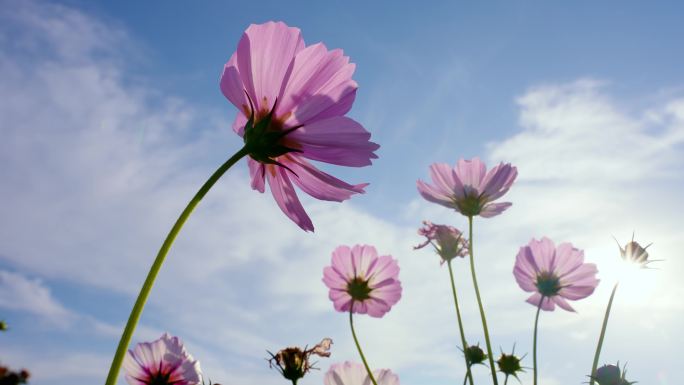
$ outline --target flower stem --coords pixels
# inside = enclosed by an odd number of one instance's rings
[[[105,385],[115,385],[123,359],[152,287],[165,258],[177,235],[190,215],[201,200],[211,188],[229,168],[246,155],[248,154],[247,150],[244,146],[216,170],[198,191],[180,215],[164,241],[149,271],[131,312],[120,340],[107,377]]]
[[[472,375],[466,354],[467,344],[464,333],[460,310],[459,308],[452,266],[451,259],[447,261],[450,277],[452,291],[456,312],[462,346],[463,346],[464,357],[467,369],[466,376],[469,380],[470,385],[473,385]],[[465,378],[464,383],[465,385]]]
[[[593,385],[595,381],[594,379],[598,364],[601,350],[604,339],[608,321],[613,301],[619,282],[616,282],[613,289],[608,303],[603,322],[593,362],[591,371],[590,380],[590,385]]]
[[[510,376],[506,375],[504,383],[504,385],[507,385],[507,382],[509,377]]]
[[[468,215],[469,223],[469,247],[470,263],[472,278],[481,317],[489,361],[494,385],[498,385],[498,380],[496,374],[496,369],[494,363],[490,340],[488,330],[487,324],[477,281],[475,270],[473,252],[473,217]]]
[[[534,332],[533,339],[533,385],[537,385],[537,343],[538,321],[540,313],[542,303],[545,298],[543,295],[538,305],[538,306],[535,318]]]
[[[363,363],[368,374],[373,384],[374,385],[378,385],[369,367],[360,345],[357,338],[354,327],[353,323],[352,312],[354,303],[352,302],[350,309],[349,315],[349,319],[352,335],[357,348]]]

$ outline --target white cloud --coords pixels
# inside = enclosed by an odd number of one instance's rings
[[[29,279],[22,275],[4,270],[0,270],[0,308],[29,312],[40,317],[42,320],[59,325],[65,325],[73,316],[70,312],[54,299],[49,289],[38,279]]]

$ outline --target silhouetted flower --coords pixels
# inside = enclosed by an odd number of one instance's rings
[[[635,382],[631,382],[625,379],[626,373],[626,364],[621,371],[618,361],[618,365],[605,365],[597,369],[597,370],[593,378],[599,385],[629,385],[637,383]]]

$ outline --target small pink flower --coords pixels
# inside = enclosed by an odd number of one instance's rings
[[[325,375],[324,380],[324,385],[373,385],[363,364],[346,361],[348,362],[333,364]],[[388,369],[380,369],[373,372],[378,385],[400,385],[399,378]]]
[[[138,343],[134,349],[127,352],[123,362],[123,368],[126,374],[126,381],[131,385],[196,385],[201,383],[202,377],[199,362],[186,352],[181,340],[177,337],[172,337],[165,332],[159,339],[152,342]]]
[[[441,259],[440,265],[456,257],[464,257],[468,255],[468,243],[461,231],[452,226],[442,225],[436,225],[428,221],[423,221],[424,226],[418,230],[418,234],[426,237],[426,241],[414,247],[414,249],[419,249],[424,247],[429,244],[432,244]]]
[[[568,311],[575,311],[565,300],[579,300],[592,294],[599,281],[596,277],[597,271],[596,265],[592,263],[584,263],[584,251],[575,248],[569,243],[560,243],[557,248],[549,238],[544,237],[539,241],[532,239],[528,245],[521,247],[517,256],[513,272],[517,282],[523,290],[534,293],[526,301],[537,307],[542,300],[541,306],[542,310],[550,311],[555,310],[555,304]]]
[[[339,246],[332,252],[332,265],[324,268],[323,282],[329,289],[329,297],[332,301],[336,310],[342,312],[350,311],[360,314],[368,314],[373,317],[381,317],[390,310],[392,306],[398,302],[401,297],[401,284],[398,279],[399,267],[396,261],[390,256],[378,256],[376,249],[372,246],[366,245],[357,245],[352,248],[345,246]]]
[[[248,162],[253,189],[264,193],[266,180],[277,204],[285,214],[304,230],[313,231],[313,225],[296,195],[293,184],[314,198],[330,201],[343,201],[358,193],[363,193],[366,184],[351,185],[319,170],[309,160],[319,161],[343,166],[358,167],[370,165],[379,146],[369,140],[371,135],[362,125],[350,118],[343,116],[351,109],[358,84],[351,78],[356,67],[340,49],[329,50],[321,43],[306,46],[298,28],[292,28],[281,22],[268,22],[260,25],[250,25],[242,36],[236,51],[225,65],[220,81],[220,88],[225,96],[239,111],[233,125],[234,131],[244,139],[249,155]]]
[[[460,159],[453,169],[447,164],[437,163],[430,165],[430,172],[433,185],[428,184],[420,180],[416,183],[420,194],[428,201],[452,208],[466,216],[474,216],[478,215],[488,218],[499,214],[512,205],[511,202],[493,203],[493,201],[503,196],[509,189],[517,176],[517,169],[509,164],[501,163],[486,173],[486,165],[477,157],[470,160]]]

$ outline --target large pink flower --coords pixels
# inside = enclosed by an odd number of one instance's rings
[[[369,141],[371,135],[358,122],[344,116],[351,108],[356,94],[357,84],[352,78],[355,67],[341,49],[329,50],[321,43],[306,46],[298,28],[292,28],[281,22],[270,22],[259,25],[250,25],[242,36],[236,51],[225,65],[220,81],[220,88],[225,96],[239,111],[232,127],[244,140],[250,155],[248,162],[253,189],[264,192],[266,179],[277,203],[283,212],[304,230],[313,231],[313,225],[303,208],[294,190],[293,183],[306,193],[318,199],[332,201],[344,201],[356,193],[363,193],[366,184],[351,185],[321,171],[307,160],[314,160],[343,166],[358,167],[370,165],[378,145]]]
[[[548,238],[544,237],[539,241],[532,239],[527,246],[521,247],[517,255],[513,273],[518,284],[525,291],[534,293],[527,299],[528,303],[538,306],[542,300],[541,306],[543,310],[550,311],[555,310],[555,304],[568,311],[575,311],[566,300],[579,300],[592,294],[599,281],[596,277],[597,271],[596,265],[592,263],[584,263],[584,255],[583,251],[573,247],[571,243],[562,243],[557,246]]]
[[[509,190],[517,175],[517,167],[501,163],[488,172],[485,164],[477,157],[470,160],[460,159],[454,168],[444,163],[436,163],[429,166],[433,185],[428,184],[420,180],[417,181],[418,192],[428,201],[452,208],[466,216],[473,216],[492,217],[499,214],[512,205],[510,202],[494,203],[493,201],[501,197]]]
[[[139,343],[134,349],[127,352],[123,362],[123,368],[126,374],[126,381],[131,385],[196,385],[202,383],[202,377],[199,362],[186,352],[182,343],[178,337],[172,337],[166,333],[158,339],[152,342]]]
[[[355,245],[354,247],[340,246],[335,249],[332,254],[332,265],[325,267],[323,281],[329,289],[329,297],[332,301],[336,310],[342,312],[350,311],[360,314],[368,314],[373,317],[381,317],[390,310],[392,306],[398,302],[401,297],[402,288],[398,278],[399,267],[396,261],[390,256],[378,256],[376,249],[372,246],[366,245]]]
[[[348,362],[333,364],[325,375],[324,380],[324,385],[372,385],[371,380],[366,370],[362,364],[346,361]],[[376,380],[378,385],[400,385],[399,378],[388,369],[381,369],[373,371],[373,375]]]

